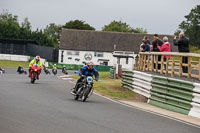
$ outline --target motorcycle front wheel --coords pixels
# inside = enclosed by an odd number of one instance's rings
[[[32,76],[31,83],[34,83],[36,79],[36,72],[33,72]]]
[[[86,101],[91,90],[91,88],[87,87],[86,88],[82,96],[82,101],[85,102]]]

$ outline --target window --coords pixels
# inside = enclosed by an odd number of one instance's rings
[[[67,51],[67,55],[72,55],[79,56],[79,51]]]
[[[97,57],[103,57],[103,52],[94,52],[94,56]]]

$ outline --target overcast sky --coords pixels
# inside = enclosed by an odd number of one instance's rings
[[[63,25],[68,21],[77,19],[82,20],[92,26],[97,30],[101,30],[103,26],[108,24],[114,20],[125,22],[135,29],[137,27],[147,29],[148,33],[155,34],[153,33],[166,34],[173,34],[176,30],[181,21],[185,20],[184,17],[185,15],[189,14],[190,10],[198,4],[200,4],[200,0],[0,0],[0,11],[1,13],[6,9],[11,13],[18,16],[20,24],[26,16],[32,25],[32,29],[35,30],[36,28],[43,29],[50,23],[60,24]]]

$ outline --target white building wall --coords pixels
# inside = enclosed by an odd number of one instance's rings
[[[100,65],[100,61],[98,60],[109,60],[108,62],[108,66],[113,66],[113,56],[111,52],[101,52],[103,53],[103,57],[96,57],[94,54],[96,53],[92,51],[79,51],[79,55],[69,55],[66,53],[74,50],[71,50],[59,50],[59,60],[58,62],[62,64],[70,64],[83,65],[83,62],[87,62],[86,63],[90,60],[86,60],[85,57],[86,54],[91,55],[91,60],[89,61],[91,61],[96,65]],[[61,57],[62,51],[63,51],[63,62],[61,62]]]
[[[87,62],[86,63],[90,60],[86,60],[85,57],[86,53],[87,54],[91,56],[91,60],[90,61],[91,61],[96,65],[100,65],[100,63],[99,59],[104,60],[109,60],[108,62],[108,66],[116,66],[118,64],[117,59],[118,58],[120,57],[115,57],[114,58],[113,53],[109,52],[101,52],[103,53],[103,57],[96,57],[94,54],[96,53],[92,51],[79,51],[79,55],[68,55],[67,52],[73,51],[75,50],[63,50],[59,50],[59,58],[58,62],[61,64],[68,64],[83,65],[83,62]],[[121,56],[120,61],[120,65],[122,65],[122,68],[126,68],[127,69],[132,70],[135,62],[135,56],[137,55],[133,54],[132,54],[133,56],[132,57],[128,56],[123,58]],[[61,57],[62,51],[63,51],[63,62],[61,62]],[[128,63],[127,65],[126,58],[128,58]]]
[[[127,69],[132,70],[135,62],[134,63],[135,60],[134,59],[129,57],[128,60],[128,65],[126,62],[126,58],[120,58],[120,65],[122,65],[122,68],[126,68]],[[114,59],[113,64],[116,65],[117,65],[117,57],[114,57],[113,61]]]

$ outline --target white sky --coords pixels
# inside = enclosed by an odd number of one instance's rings
[[[125,22],[135,29],[137,27],[147,29],[148,33],[155,34],[153,33],[166,34],[173,34],[177,29],[179,24],[184,20],[185,15],[189,14],[190,10],[198,4],[200,4],[200,0],[0,0],[0,14],[6,9],[11,13],[18,16],[20,22],[22,22],[25,17],[27,17],[31,24],[34,31],[36,28],[43,29],[50,23],[60,24],[63,25],[68,21],[77,19],[82,20],[92,26],[97,30],[101,30],[103,26],[108,24],[114,20]]]

